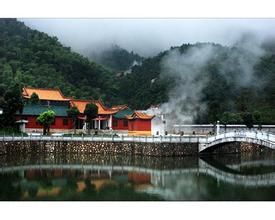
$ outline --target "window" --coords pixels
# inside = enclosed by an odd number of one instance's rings
[[[118,125],[118,123],[116,119],[113,119],[113,127],[117,127]]]
[[[123,125],[124,127],[128,127],[128,120],[126,119],[123,120]]]
[[[64,119],[63,120],[63,125],[68,125],[68,119],[66,118]]]

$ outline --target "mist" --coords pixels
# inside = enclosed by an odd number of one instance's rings
[[[161,105],[161,112],[166,115],[166,117],[168,124],[167,126],[170,130],[175,123],[189,124],[193,124],[198,116],[205,113],[207,109],[207,105],[203,101],[203,90],[210,81],[206,72],[207,65],[214,63],[219,63],[216,73],[238,88],[252,87],[255,89],[260,89],[261,85],[254,73],[254,67],[267,52],[263,47],[264,41],[254,34],[250,33],[246,33],[241,35],[232,46],[227,48],[227,53],[221,52],[220,45],[210,44],[199,44],[182,53],[177,49],[172,50],[161,60],[161,77],[166,76],[172,77],[176,80],[176,84],[169,94],[169,101]],[[222,59],[218,61],[217,59]]]
[[[228,46],[232,46],[245,33],[250,32],[255,34],[260,39],[270,38],[274,37],[275,19],[116,19],[33,19],[18,19],[24,22],[27,26],[44,32],[52,36],[57,36],[61,43],[72,48],[76,52],[86,55],[104,50],[112,45],[116,44],[129,51],[133,51],[143,56],[153,56],[162,51],[168,49],[172,46],[182,45],[183,43],[212,42]]]
[[[169,96],[169,101],[161,106],[162,111],[165,115],[169,117],[168,122],[172,123],[173,122],[192,123],[194,118],[197,116],[197,108],[205,109],[205,104],[200,101],[201,97],[201,92],[204,86],[207,82],[204,80],[198,80],[198,78],[201,74],[202,69],[213,56],[213,49],[211,45],[207,45],[200,48],[194,48],[188,49],[187,53],[181,54],[178,49],[171,51],[168,55],[163,58],[162,63],[162,67],[161,74],[171,77],[176,79],[176,83],[174,88],[170,91]]]

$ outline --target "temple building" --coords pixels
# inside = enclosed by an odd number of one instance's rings
[[[154,116],[141,112],[131,110],[127,105],[119,105],[110,107],[106,107],[100,100],[84,100],[65,97],[59,89],[47,89],[24,87],[22,94],[26,104],[25,105],[22,113],[17,112],[16,117],[17,122],[24,132],[41,132],[43,126],[38,123],[36,119],[42,113],[50,109],[54,111],[56,115],[54,123],[50,127],[52,133],[59,132],[66,133],[74,128],[72,119],[68,117],[67,111],[73,106],[77,107],[80,113],[76,122],[76,129],[81,129],[81,131],[85,131],[85,125],[86,117],[84,113],[87,104],[92,103],[98,107],[98,116],[92,121],[91,129],[102,130],[114,130],[122,133],[126,132],[130,135],[151,135],[151,121]],[[35,92],[40,100],[34,103],[30,99]]]
[[[63,132],[68,130],[69,129],[73,129],[73,123],[71,119],[67,117],[67,111],[68,107],[60,105],[52,105],[48,106],[39,104],[34,105],[32,104],[28,104],[24,106],[23,111],[21,114],[16,116],[17,121],[18,120],[25,120],[26,122],[25,128],[29,131],[35,132],[39,131],[43,129],[43,126],[37,122],[37,118],[41,113],[50,109],[54,111],[56,115],[55,114],[55,119],[54,123],[50,126],[52,132]]]
[[[25,127],[26,131],[33,132],[37,132],[43,129],[43,126],[38,123],[36,119],[41,113],[50,109],[54,111],[56,115],[54,123],[50,127],[52,132],[63,132],[73,128],[73,124],[71,119],[67,117],[67,111],[70,107],[70,99],[66,98],[59,89],[48,89],[36,88],[24,87],[22,95],[26,103],[24,106],[22,113],[17,113],[16,118],[18,122],[26,121]],[[29,101],[33,93],[37,94],[39,98],[38,103],[32,105]]]
[[[151,132],[151,121],[154,116],[153,115],[149,115],[143,112],[138,111],[134,111],[134,113],[133,114],[126,117],[128,120],[128,134],[131,135],[152,135]]]
[[[130,109],[127,105],[123,105],[125,106],[120,106],[118,107],[116,106],[112,108],[119,108],[119,111],[114,114],[112,118],[112,129],[115,130],[124,131],[128,131],[128,121],[127,116],[132,115],[134,111]]]

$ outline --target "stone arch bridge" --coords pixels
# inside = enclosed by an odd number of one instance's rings
[[[242,132],[230,132],[217,135],[209,137],[206,137],[203,141],[203,139],[200,140],[199,145],[199,153],[218,145],[225,144],[223,143],[238,142],[251,143],[256,144],[267,147],[273,149],[275,149],[275,135],[267,133],[262,132],[250,131],[244,131]]]

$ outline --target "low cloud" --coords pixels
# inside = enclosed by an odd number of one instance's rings
[[[241,88],[255,86],[255,82],[258,82],[254,72],[254,67],[267,52],[262,47],[262,41],[254,35],[250,33],[241,36],[232,46],[222,50],[221,49],[220,45],[208,44],[199,44],[190,47],[183,53],[180,52],[178,48],[171,51],[162,59],[161,72],[161,76],[174,78],[176,82],[174,88],[172,88],[169,94],[169,101],[161,105],[162,112],[166,115],[169,129],[173,124],[178,123],[189,124],[194,122],[198,115],[206,112],[207,106],[203,99],[203,90],[210,81],[206,72],[207,65],[218,64],[216,74],[220,75],[230,83],[233,83],[236,87]]]
[[[257,38],[270,38],[274,37],[275,19],[19,19],[32,28],[45,32],[52,36],[57,36],[64,45],[72,47],[72,49],[85,55],[85,54],[105,49],[112,45],[116,44],[130,51],[133,51],[143,56],[150,56],[155,55],[161,51],[169,49],[172,46],[182,45],[184,43],[209,42],[219,43],[223,45],[232,46],[240,36],[247,32],[251,32],[257,35]]]

